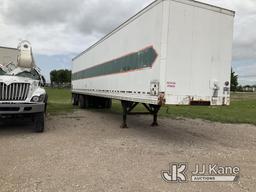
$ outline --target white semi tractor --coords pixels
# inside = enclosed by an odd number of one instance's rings
[[[127,127],[126,120],[126,114],[133,114],[131,112],[138,103],[142,103],[150,113],[154,115],[154,121],[152,125],[157,125],[157,115],[158,111],[163,104],[172,105],[230,105],[230,77],[232,53],[233,27],[235,12],[230,10],[190,0],[157,0],[151,4],[101,39],[96,43],[80,54],[73,59],[72,70],[72,82],[73,104],[78,105],[82,108],[100,105],[109,108],[111,105],[111,99],[121,100],[123,109],[123,122],[122,127]]]
[[[44,114],[46,110],[47,100],[47,95],[45,90],[43,87],[45,83],[44,77],[40,74],[40,70],[36,66],[34,60],[30,43],[27,41],[21,41],[18,46],[17,49],[15,48],[0,47],[0,120],[8,118],[14,118],[28,116],[26,117],[31,117],[34,123],[34,132],[44,132]]]

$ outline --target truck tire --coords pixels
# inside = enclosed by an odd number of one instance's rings
[[[79,101],[78,102],[79,108],[84,109],[85,107],[85,99],[86,99],[84,95],[79,95]]]
[[[47,112],[48,98],[48,94],[46,94],[44,104],[45,102],[45,107],[44,112],[47,116]]]
[[[71,101],[73,106],[77,106],[79,101],[77,100],[79,100],[79,96],[76,94],[72,94],[72,100]]]
[[[43,111],[42,113],[36,114],[34,117],[34,130],[36,133],[40,133],[44,132],[45,123],[44,125],[45,118],[45,115]]]

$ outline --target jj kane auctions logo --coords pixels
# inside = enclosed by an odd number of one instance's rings
[[[192,172],[191,170],[190,181],[195,182],[233,182],[238,181],[239,177],[240,169],[238,166],[220,166],[216,164],[207,164],[209,165],[203,164],[195,164],[194,168]],[[161,175],[164,181],[169,182],[188,182],[188,178],[187,174],[188,170],[188,164],[186,163],[171,163],[169,166],[169,170],[165,170],[161,172]]]

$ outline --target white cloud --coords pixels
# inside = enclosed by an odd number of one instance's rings
[[[76,53],[80,52],[127,19],[153,0],[98,0],[46,0],[42,1],[36,0],[0,0],[0,41],[1,45],[15,47],[20,39],[27,39],[31,41],[35,53],[43,55],[59,55]],[[233,53],[233,61],[239,61],[256,60],[256,0],[200,0],[200,1],[236,11],[234,34]],[[248,69],[244,64],[244,69],[243,73],[248,73],[255,70],[254,65],[250,65]]]
[[[4,0],[0,0],[0,41],[2,45],[15,47],[20,39],[27,39],[31,42],[35,52],[39,54],[53,55],[60,54],[76,53],[80,52],[127,19],[138,11],[152,0],[135,1],[131,0],[111,0],[107,1],[99,0],[72,0],[48,0],[40,1],[14,0],[10,1]]]
[[[241,78],[255,78],[255,82],[256,80],[256,62],[251,62],[253,63],[248,62],[250,63],[243,63],[243,65],[239,65],[236,67],[235,68],[236,72],[238,73]]]
[[[215,5],[227,8],[236,11],[234,30],[233,56],[234,60],[241,60],[254,59],[256,60],[256,25],[256,1],[254,0],[201,0],[201,1]]]
[[[67,0],[46,0],[42,1],[36,0],[32,1],[22,0],[15,0],[11,1],[5,1],[5,5],[3,9],[3,14],[6,24],[10,23],[15,24],[22,26],[31,25],[44,24],[48,25],[61,22],[66,22],[68,19],[70,17],[79,10],[80,6],[83,1],[81,0],[71,0],[73,1]]]
[[[102,36],[110,31],[138,11],[144,6],[153,0],[143,0],[139,1],[133,0],[111,0],[107,1],[99,0],[72,0],[48,0],[40,1],[14,0],[10,1],[4,0],[0,0],[0,40],[2,44],[8,44],[15,45],[19,39],[28,39],[32,41],[36,50],[43,54],[56,54],[70,52],[78,52],[91,44]],[[234,59],[256,59],[256,27],[256,0],[200,0],[203,2],[212,4],[234,10],[236,11],[234,37],[234,48],[233,55]]]

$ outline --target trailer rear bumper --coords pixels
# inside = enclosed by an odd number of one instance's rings
[[[27,103],[20,103],[16,104],[0,104],[0,116],[5,115],[25,114],[39,113],[44,112],[45,108],[45,103],[39,103],[35,104]]]
[[[216,97],[210,96],[203,96],[205,97],[197,96],[178,96],[174,95],[166,94],[166,104],[171,105],[185,105],[204,106],[229,106],[230,104],[230,95],[225,95]]]

